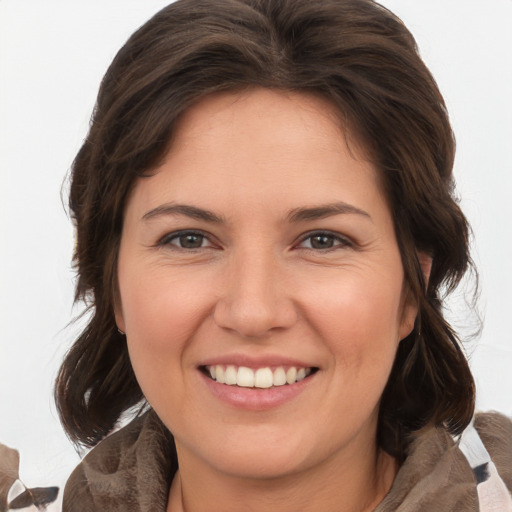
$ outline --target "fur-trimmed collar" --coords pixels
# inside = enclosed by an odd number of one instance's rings
[[[88,454],[71,475],[64,490],[63,512],[165,512],[170,484],[178,466],[174,444],[172,436],[152,410],[103,441]],[[400,469],[389,493],[374,512],[461,512],[478,511],[478,500],[475,477],[466,459],[449,434],[441,429],[431,429],[418,436],[411,444],[409,455]],[[481,414],[476,417],[475,424],[478,431],[509,490],[512,490],[512,424],[503,416],[496,414]]]

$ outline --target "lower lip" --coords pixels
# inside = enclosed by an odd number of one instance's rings
[[[201,372],[200,373],[204,382],[214,396],[223,402],[239,409],[255,411],[262,411],[271,409],[284,404],[294,399],[307,388],[315,377],[316,373],[309,376],[299,382],[293,384],[274,387],[265,389],[253,388],[247,388],[222,384],[215,381]]]

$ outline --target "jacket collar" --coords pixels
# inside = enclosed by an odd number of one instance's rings
[[[151,409],[119,431],[104,440],[88,454],[71,475],[64,491],[63,512],[91,512],[101,510],[112,512],[165,512],[170,485],[178,466],[173,437]],[[474,475],[464,456],[448,433],[441,429],[431,428],[416,436],[410,447],[409,455],[400,469],[389,493],[374,512],[416,512],[478,510],[478,500]]]
[[[172,436],[153,411],[151,410],[134,420],[125,427],[108,437],[87,454],[68,479],[63,498],[63,512],[95,512],[99,511],[118,512],[166,512],[168,493],[172,479],[178,467],[176,452]]]

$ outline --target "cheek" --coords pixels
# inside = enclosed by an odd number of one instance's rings
[[[122,301],[122,312],[126,329],[129,352],[133,367],[139,380],[157,378],[163,374],[167,375],[166,380],[177,374],[176,370],[181,364],[188,345],[208,309],[205,296],[197,292],[196,288],[187,279],[169,277],[163,272],[151,272],[138,276],[133,269],[125,275],[120,270],[120,289]]]
[[[146,272],[137,276],[135,266],[124,276],[120,271],[120,287],[123,314],[125,322],[128,349],[131,363],[138,382],[146,399],[161,416],[166,418],[169,410],[181,414],[187,409],[187,388],[183,381],[184,371],[194,336],[208,307],[205,303],[206,297],[198,292],[189,280],[170,276],[170,272]]]
[[[310,321],[320,333],[335,357],[336,364],[356,373],[367,367],[377,368],[379,373],[386,372],[392,363],[400,337],[401,315],[401,280],[391,280],[381,276],[372,278],[370,274],[354,274],[338,281],[333,280],[325,286],[319,288],[313,300],[309,300]]]
[[[124,274],[120,271],[120,289],[122,301],[122,310],[127,332],[139,334],[147,333],[147,339],[156,342],[163,341],[161,338],[172,333],[172,339],[179,344],[190,327],[193,320],[199,313],[198,305],[201,301],[201,295],[196,292],[193,285],[185,279],[173,276],[157,270],[139,275],[133,270]]]

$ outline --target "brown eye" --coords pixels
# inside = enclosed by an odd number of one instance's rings
[[[302,248],[317,250],[328,250],[353,246],[353,244],[347,239],[339,235],[331,233],[317,232],[305,237],[300,244],[301,249]]]
[[[315,235],[310,238],[311,240],[311,247],[315,249],[325,249],[332,248],[334,244],[334,237],[329,235]]]
[[[186,234],[178,237],[177,241],[178,240],[180,247],[188,249],[193,249],[202,247],[203,242],[204,240],[204,236],[197,234]]]
[[[173,248],[191,250],[207,247],[211,245],[208,238],[204,235],[202,233],[190,231],[186,231],[182,232],[172,233],[162,238],[158,245],[165,246],[172,246]]]

